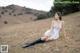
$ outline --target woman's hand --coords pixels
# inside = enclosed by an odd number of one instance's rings
[[[64,37],[66,40],[67,41],[71,40],[70,39],[66,34],[66,29],[65,31],[64,22],[62,28],[64,36]]]
[[[65,39],[67,37],[66,34],[66,33],[64,25],[64,21],[62,24],[62,29],[60,29],[64,32],[63,33]]]

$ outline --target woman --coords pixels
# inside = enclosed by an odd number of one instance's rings
[[[55,40],[59,38],[60,31],[63,31],[61,30],[65,27],[63,27],[64,21],[62,21],[62,18],[60,13],[58,12],[56,13],[51,25],[51,28],[45,32],[44,36],[37,40],[25,46],[22,47],[24,48],[29,47],[39,43],[43,43],[48,41]]]

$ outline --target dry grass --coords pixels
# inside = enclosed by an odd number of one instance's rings
[[[76,12],[78,13],[74,13],[66,16],[63,16],[63,20],[65,21],[65,28],[67,36],[69,39],[65,38],[64,39],[63,32],[61,32],[60,38],[57,40],[50,42],[42,44],[35,45],[33,48],[27,48],[25,49],[21,48],[22,44],[24,44],[26,42],[31,42],[36,39],[42,36],[43,36],[44,32],[49,29],[51,24],[52,18],[41,20],[33,22],[26,23],[20,24],[18,24],[14,25],[1,28],[0,29],[0,44],[8,44],[9,46],[9,53],[80,53],[80,12]]]

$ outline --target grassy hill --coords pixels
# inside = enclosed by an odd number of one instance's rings
[[[46,12],[33,9],[28,8],[15,5],[8,5],[10,6],[0,7],[0,27],[8,26],[11,25],[15,24],[26,23],[34,20],[38,18],[36,17],[40,14],[45,14]],[[6,26],[6,24],[7,24],[7,25]]]
[[[67,36],[67,37],[66,39],[63,35],[63,32],[61,32],[60,37],[58,40],[42,44],[35,45],[33,48],[27,48],[25,49],[21,48],[24,43],[32,42],[33,41],[42,36],[43,36],[44,32],[50,28],[51,22],[53,18],[50,18],[42,20],[34,21],[26,23],[21,22],[21,24],[18,24],[4,27],[0,28],[0,44],[8,44],[9,46],[9,53],[80,53],[80,12],[78,12],[76,13],[71,14],[64,16],[63,15],[63,19],[65,22],[65,28]]]

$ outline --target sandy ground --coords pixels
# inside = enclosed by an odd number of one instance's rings
[[[43,36],[44,32],[49,29],[51,24],[52,18],[50,18],[46,19],[33,22],[18,24],[13,25],[9,26],[7,26],[0,28],[0,43],[1,45],[5,44],[4,45],[6,44],[9,45],[9,53],[80,53],[80,12],[76,12],[78,13],[74,13],[69,15],[63,16],[63,20],[65,21],[65,29],[67,36],[68,37],[64,37],[63,32],[60,33],[60,38],[57,40],[56,40],[42,44],[35,45],[34,47],[30,48],[24,48],[26,49],[21,48],[24,43],[29,43],[33,41],[42,36]]]

